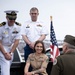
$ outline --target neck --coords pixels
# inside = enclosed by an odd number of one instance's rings
[[[9,23],[8,21],[8,26],[13,26],[14,24],[13,23]]]
[[[35,55],[39,56],[43,53],[35,53]]]
[[[36,19],[30,19],[34,22],[36,22],[38,20]]]

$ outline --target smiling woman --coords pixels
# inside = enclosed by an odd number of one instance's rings
[[[41,55],[39,54],[45,53],[45,49],[44,44],[42,41],[36,41],[35,45],[34,46],[34,50],[36,54],[37,55]]]
[[[49,60],[47,56],[48,55],[43,54],[45,53],[44,43],[41,41],[36,41],[34,46],[34,50],[35,52],[30,54],[28,58],[25,66],[24,73],[26,75],[34,75],[32,74],[36,75],[34,74],[43,75],[48,75],[46,71],[47,65]],[[32,70],[30,73],[28,70],[30,65],[31,65],[33,69]]]

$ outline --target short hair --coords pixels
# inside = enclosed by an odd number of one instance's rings
[[[37,10],[37,12],[39,12],[38,8],[34,7],[33,6],[30,10],[30,12],[33,11]]]
[[[35,42],[34,48],[34,52],[36,52],[35,47],[38,43],[41,43],[43,47],[43,49],[42,53],[45,53],[46,49],[45,51],[45,47],[43,41],[39,41],[39,40]]]

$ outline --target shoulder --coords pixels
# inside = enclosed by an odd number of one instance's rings
[[[38,24],[42,26],[45,26],[45,23],[41,21],[37,21]]]
[[[6,23],[7,22],[2,22],[1,24],[0,22],[0,27],[5,25]]]
[[[30,24],[32,22],[29,20],[27,21],[25,21],[24,24]]]
[[[22,25],[18,22],[15,22],[16,25],[20,26]]]
[[[34,56],[34,53],[30,53],[32,54],[29,54],[29,58],[30,57]]]
[[[37,21],[38,23],[43,24],[45,23],[42,21]]]
[[[48,56],[45,54],[43,54],[43,58],[48,59]]]
[[[59,56],[54,60],[53,65],[57,65],[58,63],[60,66],[64,55],[61,55]]]

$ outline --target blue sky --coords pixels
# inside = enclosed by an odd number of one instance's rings
[[[5,15],[4,11],[7,10],[17,10],[19,11],[17,21],[21,23],[23,26],[24,24],[24,22],[30,19],[29,12],[30,8],[33,7],[37,7],[39,10],[40,16],[39,14],[39,19],[44,22],[49,32],[50,30],[50,16],[53,16],[53,24],[57,39],[59,40],[63,40],[64,36],[67,34],[75,35],[75,0],[0,0],[0,15],[1,19],[0,17],[0,22],[6,21]],[[47,36],[47,39],[49,39],[49,36]]]

